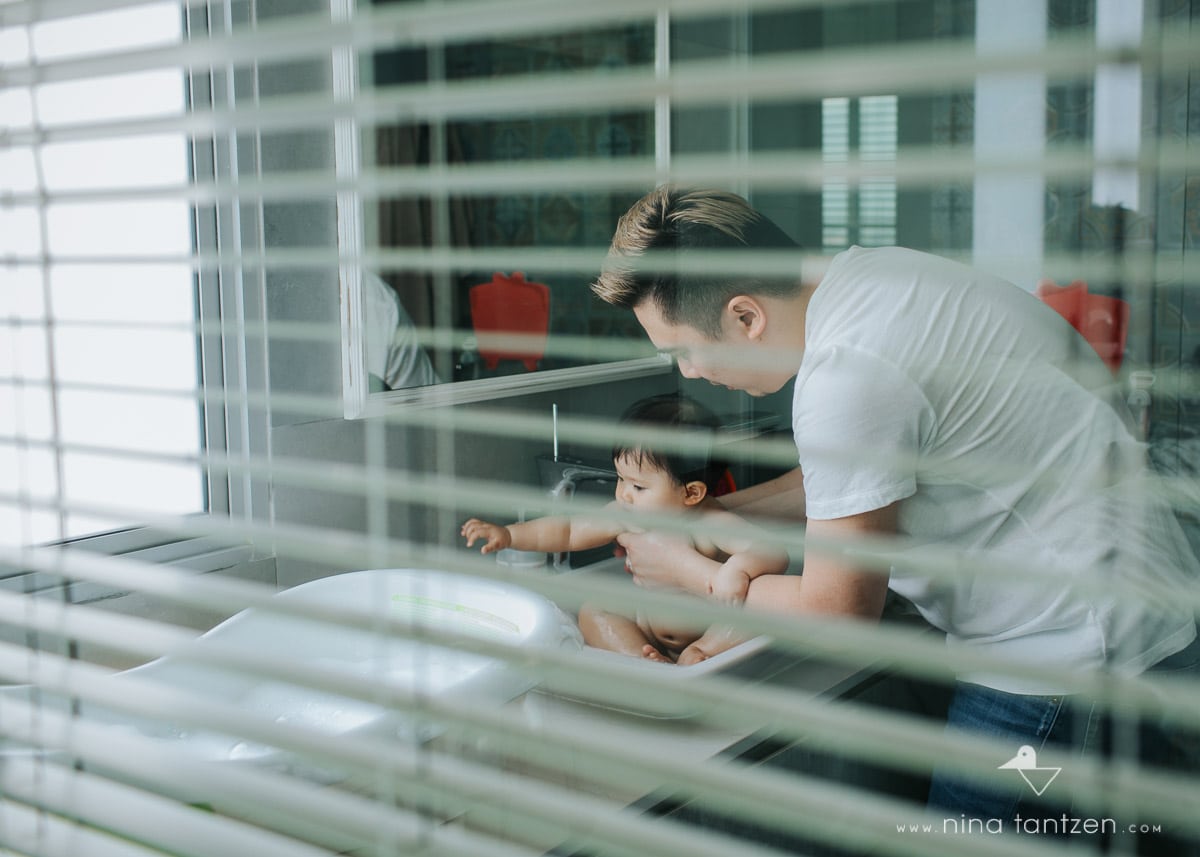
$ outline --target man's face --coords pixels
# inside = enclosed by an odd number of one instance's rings
[[[664,320],[660,311],[651,301],[644,301],[634,308],[635,315],[656,348],[674,358],[681,374],[688,379],[704,379],[715,385],[746,392],[753,396],[761,396],[778,391],[794,372],[783,375],[781,381],[766,367],[749,363],[754,356],[745,337],[739,337],[733,324],[726,325],[720,340],[713,341],[690,325],[669,323]]]

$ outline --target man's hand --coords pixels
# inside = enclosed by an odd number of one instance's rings
[[[680,589],[702,596],[707,596],[711,575],[720,564],[699,554],[688,538],[678,535],[659,532],[634,533],[626,532],[617,537],[618,544],[625,550],[626,568],[637,585],[649,588],[665,588]]]
[[[467,547],[472,547],[477,540],[485,540],[480,553],[486,554],[507,548],[512,545],[512,535],[507,527],[487,522],[474,518],[467,521],[461,528],[461,535],[467,539]]]

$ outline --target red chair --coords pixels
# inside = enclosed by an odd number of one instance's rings
[[[1037,284],[1036,295],[1060,314],[1079,332],[1083,335],[1114,374],[1119,370],[1125,351],[1130,311],[1130,305],[1122,300],[1101,295],[1088,294],[1086,282],[1078,280],[1063,288],[1049,280],[1043,279]]]
[[[549,288],[545,284],[526,281],[522,272],[514,272],[511,277],[496,272],[491,282],[473,286],[469,292],[472,323],[479,342],[479,352],[488,370],[495,370],[502,359],[520,360],[528,371],[535,371],[538,362],[544,354],[549,325]],[[495,337],[500,334],[522,334],[528,344],[523,347],[513,347],[512,343],[501,346],[495,343]]]
[[[733,493],[737,491],[737,485],[731,470],[727,467],[717,482],[711,496],[718,497]]]

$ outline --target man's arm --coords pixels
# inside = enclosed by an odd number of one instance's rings
[[[888,574],[859,567],[836,550],[832,552],[813,547],[806,541],[803,575],[764,574],[751,581],[745,604],[752,609],[879,618],[887,593]],[[686,540],[674,535],[645,533],[621,535],[617,541],[627,549],[628,569],[640,586],[679,588],[696,595],[707,596],[709,582],[721,564],[692,550]],[[871,535],[884,535],[896,532],[896,503],[884,508],[838,519],[807,522],[807,539],[818,542],[826,539],[836,541]]]
[[[802,521],[805,517],[805,502],[802,470],[798,467],[775,478],[720,497],[718,501],[725,508],[743,516],[757,516]]]
[[[886,572],[864,568],[834,549],[828,550],[812,546],[813,541],[845,541],[864,536],[890,534],[896,531],[896,503],[883,508],[844,518],[808,521],[803,574],[798,576],[765,575],[752,581],[745,603],[747,607],[766,611],[819,614],[878,619],[882,612],[887,593],[888,576]]]
[[[739,516],[729,512],[714,512],[706,516],[706,523],[712,522],[717,532],[711,536],[712,545],[727,557],[710,581],[709,590],[712,597],[722,601],[739,603],[743,601],[751,581],[764,574],[781,574],[787,572],[789,557],[786,551],[772,544],[767,534]],[[730,529],[729,534],[720,530],[722,526]]]
[[[759,551],[755,552],[748,551],[733,554],[718,568],[709,584],[709,595],[716,600],[731,603],[740,603],[744,601],[750,585],[758,577],[768,574],[782,574],[786,572],[788,564],[787,552],[772,553]]]
[[[686,538],[672,534],[649,532],[624,534],[616,540],[626,551],[628,569],[638,584],[643,586],[676,588],[701,596],[708,595],[710,582],[721,564],[694,551]],[[734,510],[740,516],[761,516],[803,522],[805,515],[803,477],[800,469],[796,468],[773,479],[721,497],[717,500],[725,509]]]

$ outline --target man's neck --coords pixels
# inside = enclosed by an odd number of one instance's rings
[[[820,283],[833,259],[833,256],[813,255],[806,255],[801,259],[800,278],[802,287],[810,287],[814,288]]]

